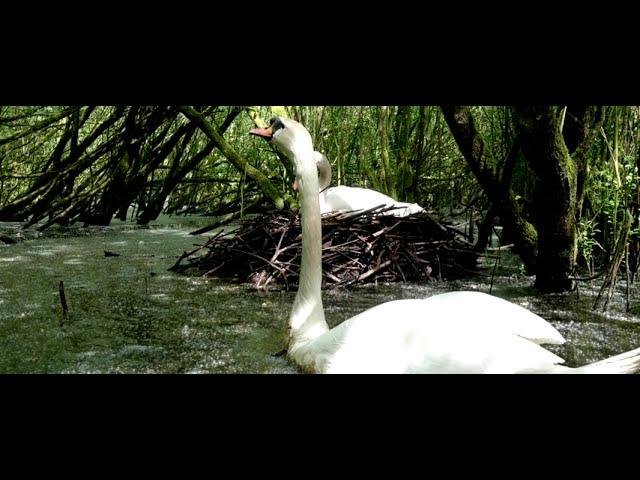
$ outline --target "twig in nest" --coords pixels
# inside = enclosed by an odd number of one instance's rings
[[[458,278],[470,271],[475,271],[478,256],[473,251],[473,246],[458,233],[445,227],[431,216],[423,213],[403,218],[378,215],[389,208],[375,208],[364,211],[332,214],[322,216],[322,254],[323,278],[327,286],[342,287],[379,281],[398,281],[427,280]],[[273,283],[289,285],[289,281],[299,276],[301,251],[302,253],[300,216],[274,212],[258,217],[246,218],[239,222],[235,235],[219,233],[191,252],[185,252],[171,269],[178,272],[194,271],[242,282],[251,282],[261,289]],[[433,276],[436,263],[438,267],[437,277]]]

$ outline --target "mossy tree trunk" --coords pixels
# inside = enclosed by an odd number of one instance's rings
[[[268,177],[263,173],[251,165],[234,150],[224,139],[218,132],[218,128],[216,128],[199,112],[192,107],[188,106],[181,106],[177,108],[190,120],[198,126],[209,139],[213,141],[219,150],[236,169],[244,174],[257,184],[260,189],[264,193],[270,198],[277,209],[283,209],[286,199],[290,204],[293,199],[283,196],[275,187]]]
[[[597,107],[572,106],[568,107],[530,106],[517,107],[513,109],[516,128],[516,138],[506,158],[501,162],[486,153],[484,141],[476,128],[469,107],[443,106],[442,111],[456,141],[476,178],[491,202],[490,214],[500,216],[515,241],[514,251],[520,255],[530,273],[536,273],[536,287],[543,291],[561,292],[572,289],[572,276],[577,254],[577,243],[576,226],[582,202],[587,174],[586,155],[592,144],[602,119],[602,110]],[[521,150],[536,176],[535,211],[535,226],[524,218],[511,187],[511,174],[516,157]]]
[[[543,291],[558,292],[570,290],[574,286],[571,278],[577,258],[577,224],[582,204],[587,173],[586,153],[591,147],[602,120],[602,109],[598,107],[574,106],[566,107],[538,106],[514,107],[514,115],[522,151],[536,176],[536,224],[538,232],[538,269],[536,277],[536,287]]]
[[[576,209],[578,197],[578,164],[570,155],[561,130],[563,112],[561,108],[546,106],[514,107],[516,125],[523,153],[535,173],[537,186],[534,200],[537,212],[536,219],[538,235],[538,265],[535,286],[543,291],[557,292],[571,290],[573,282],[570,278],[574,268],[577,244],[576,227]]]
[[[442,112],[461,152],[492,205],[491,215],[499,215],[514,238],[514,250],[522,259],[528,272],[535,273],[537,267],[538,247],[538,234],[535,227],[523,217],[521,209],[510,186],[510,175],[504,173],[509,172],[519,146],[512,147],[508,156],[501,164],[506,166],[501,173],[497,159],[492,158],[485,153],[484,140],[476,128],[470,108],[465,106],[441,106]]]

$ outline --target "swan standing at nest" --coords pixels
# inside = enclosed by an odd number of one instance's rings
[[[562,344],[565,340],[551,324],[524,308],[502,299],[478,292],[451,292],[426,298],[390,301],[367,310],[330,329],[325,320],[321,295],[322,268],[321,259],[321,218],[318,193],[318,177],[311,135],[301,124],[290,119],[274,118],[267,129],[255,128],[250,133],[274,143],[294,164],[297,184],[301,197],[302,239],[302,255],[299,285],[288,323],[286,343],[288,358],[305,371],[320,373],[631,373],[640,368],[640,348],[578,368],[562,367],[563,359],[543,348],[541,344]]]
[[[329,187],[332,175],[330,163],[322,153],[315,151],[314,156],[318,170],[320,195],[320,212],[324,214],[342,210],[346,211],[371,209],[377,207],[397,207],[394,209],[383,212],[382,215],[390,215],[398,217],[405,217],[417,213],[424,212],[423,208],[414,203],[398,202],[391,197],[375,190],[356,187],[343,186]]]

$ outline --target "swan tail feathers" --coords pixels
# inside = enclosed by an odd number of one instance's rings
[[[565,373],[605,374],[632,374],[640,371],[640,347],[612,357],[577,368],[569,369]]]

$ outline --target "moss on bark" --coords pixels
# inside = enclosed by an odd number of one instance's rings
[[[262,172],[251,165],[234,150],[224,139],[204,116],[193,108],[188,106],[182,106],[178,108],[183,114],[193,122],[214,142],[216,146],[232,165],[256,183],[261,190],[270,198],[277,209],[280,210],[284,208],[285,204],[285,199],[281,193],[277,190],[269,179]]]

